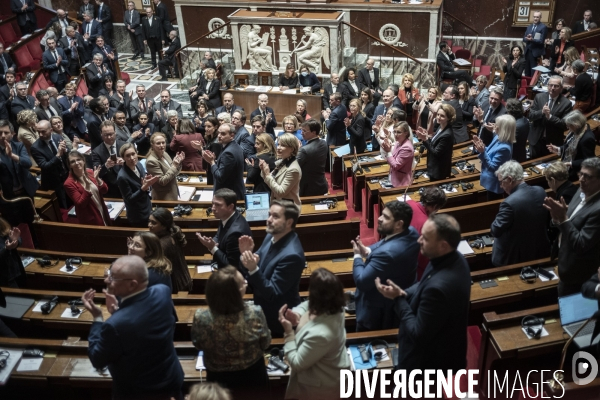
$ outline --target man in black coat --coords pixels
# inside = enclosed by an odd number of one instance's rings
[[[265,123],[265,132],[268,133],[275,139],[275,129],[277,126],[277,122],[275,117],[275,113],[273,109],[267,106],[268,104],[268,97],[265,93],[258,95],[258,108],[254,110],[251,114],[250,118],[251,122],[255,116],[260,115]]]
[[[90,5],[90,0],[83,0],[83,5],[81,5],[77,14],[77,18],[79,21],[83,21],[85,12],[90,12],[93,19],[94,15],[94,7],[91,3]]]
[[[107,43],[112,46],[113,44],[113,25],[111,11],[109,5],[103,2],[103,0],[96,0],[96,4],[98,5],[98,9],[97,16],[96,20],[101,23],[103,35]]]
[[[108,75],[114,79],[114,75],[108,65],[102,62],[103,58],[102,54],[94,54],[94,56],[91,63],[87,66],[86,73],[87,80],[88,86],[88,95],[95,97],[99,96],[99,92],[103,87],[104,80]]]
[[[38,106],[34,110],[38,118],[38,121],[45,120],[49,121],[53,117],[62,115],[62,109],[54,107],[50,102],[50,95],[45,89],[41,89],[36,92],[36,97],[38,101]]]
[[[125,81],[121,80],[117,80],[115,87],[115,92],[111,98],[109,98],[110,106],[114,108],[119,111],[121,111],[125,114],[128,128],[132,128],[133,124],[132,120],[130,116],[130,107],[131,103],[132,91],[126,93],[126,86]]]
[[[478,135],[485,145],[489,146],[494,136],[493,131],[496,118],[506,114],[506,109],[502,103],[503,96],[503,92],[501,88],[496,87],[490,91],[487,106],[482,108],[474,107],[473,113],[475,117],[474,126],[479,126]]]
[[[330,106],[331,112],[321,111],[326,122],[327,132],[327,145],[342,146],[346,143],[346,127],[344,121],[347,117],[347,108],[342,104],[342,94],[338,91],[330,96]]]
[[[368,59],[365,68],[358,71],[357,81],[363,85],[369,88],[373,96],[373,103],[376,107],[382,95],[380,85],[380,80],[379,69],[374,67],[375,60],[371,59]]]
[[[328,193],[329,189],[325,174],[328,151],[327,143],[319,137],[321,125],[317,120],[311,118],[301,124],[302,135],[306,143],[298,150],[297,160],[302,170],[302,174],[299,191],[300,197],[309,196],[320,196]]]
[[[59,40],[59,45],[62,47],[69,62],[68,67],[68,72],[70,76],[78,76],[80,71],[81,66],[86,62],[86,50],[83,38],[77,33],[73,27],[70,26],[66,28],[66,35]]]
[[[82,36],[84,41],[86,52],[86,60],[91,60],[91,55],[93,47],[94,48],[97,37],[103,35],[102,27],[101,23],[94,19],[93,18],[93,13],[87,12],[84,15],[84,20],[82,24]]]
[[[470,84],[473,80],[471,76],[464,70],[455,67],[452,61],[456,59],[456,57],[452,52],[446,41],[441,41],[439,44],[439,48],[440,50],[437,56],[436,61],[439,68],[441,74],[440,78],[448,78],[453,79],[458,82],[465,81]]]
[[[107,64],[112,72],[114,73],[116,70],[114,62],[118,60],[118,56],[116,52],[110,45],[106,44],[103,36],[98,36],[96,39],[96,43],[91,53],[93,58],[97,54],[103,55],[103,63]]]
[[[154,105],[154,117],[153,122],[156,127],[161,131],[168,122],[167,113],[172,110],[177,111],[178,117],[180,121],[183,117],[181,105],[176,101],[171,99],[171,94],[169,90],[163,90],[160,95],[161,101],[155,104]]]
[[[47,49],[43,54],[43,69],[49,73],[50,79],[59,92],[63,89],[67,82],[67,69],[69,65],[69,61],[63,49],[57,47],[56,39],[48,38],[46,41]]]
[[[161,49],[162,45],[164,44],[165,38],[163,29],[161,25],[161,21],[159,17],[153,15],[153,9],[148,7],[146,10],[146,17],[142,21],[142,33],[143,43],[149,47],[153,69],[157,67],[157,63],[156,58]]]
[[[56,15],[52,18],[50,19],[45,28],[46,29],[50,29],[56,21],[60,25],[61,29],[61,34],[57,36],[57,40],[65,36],[66,36],[66,29],[69,25],[69,22],[67,18],[67,13],[62,9],[57,9],[56,11]]]
[[[27,34],[32,33],[37,29],[37,19],[35,13],[35,5],[33,0],[11,0],[11,11],[17,15],[17,22],[20,28],[22,36]]]
[[[255,142],[255,136],[250,134],[245,127],[246,117],[246,113],[242,110],[236,110],[232,116],[232,124],[235,128],[235,132],[234,141],[238,143],[242,149],[244,155],[244,159],[248,159],[252,157],[257,152],[254,146]]]
[[[573,26],[572,30],[572,34],[576,34],[579,33],[584,32],[590,29],[589,25],[593,22],[592,19],[592,11],[587,9],[584,13],[583,20],[579,21],[576,22]]]
[[[168,11],[166,4],[162,3],[161,0],[153,0],[155,7],[156,17],[160,18],[164,33],[164,37],[167,38],[169,34],[173,29],[169,16]]]
[[[468,141],[470,137],[467,131],[467,125],[463,118],[463,111],[458,99],[459,93],[457,87],[453,85],[449,85],[444,91],[442,95],[443,99],[443,103],[448,104],[454,108],[456,114],[455,119],[452,125],[452,129],[454,137],[454,143],[462,143]]]
[[[124,14],[124,24],[128,32],[131,42],[132,42],[134,55],[131,60],[137,59],[140,55],[144,60],[144,51],[145,51],[143,42],[142,33],[141,16],[139,12],[135,9],[135,3],[131,0],[128,4],[128,8]]]
[[[210,251],[213,256],[213,262],[217,263],[219,269],[229,265],[235,266],[245,276],[247,273],[244,268],[240,268],[240,261],[239,238],[243,235],[252,236],[248,222],[236,209],[237,194],[230,189],[224,188],[214,192],[212,203],[212,210],[214,217],[220,220],[219,226],[216,236],[212,238],[204,236],[199,232],[196,234],[202,244]]]
[[[65,143],[61,136],[53,133],[52,128],[49,121],[41,121],[35,126],[40,138],[32,144],[30,151],[33,158],[41,170],[41,177],[42,181],[41,186],[42,190],[55,190],[61,208],[67,209],[70,203],[67,199],[63,184],[68,176],[68,163],[67,148]]]
[[[0,42],[0,86],[6,84],[6,73],[11,72],[14,74],[17,70],[17,67],[8,53],[4,52],[4,45]]]
[[[218,107],[215,111],[215,116],[223,112],[226,112],[233,116],[233,113],[238,110],[244,110],[243,108],[234,104],[234,98],[232,93],[224,93],[223,96],[223,106]]]
[[[177,62],[175,58],[175,52],[181,48],[181,44],[178,35],[177,31],[174,30],[169,33],[169,37],[171,41],[169,48],[164,52],[164,56],[162,60],[158,62],[159,69],[159,73],[162,81],[167,81],[167,73],[168,67],[173,66],[174,68],[173,78],[177,78],[179,77],[178,73]]]
[[[422,254],[430,259],[421,281],[404,290],[392,282],[381,282],[377,277],[376,282],[377,289],[386,297],[395,301],[395,311],[400,319],[398,338],[398,361],[397,370],[406,370],[408,376],[412,370],[450,370],[454,372],[466,368],[467,336],[468,315],[471,287],[470,271],[467,262],[457,249],[461,236],[460,228],[456,220],[448,214],[432,214],[423,226],[419,242]]]
[[[534,159],[550,154],[546,145],[551,144],[560,147],[564,141],[564,133],[566,129],[566,125],[562,119],[573,109],[571,101],[562,95],[563,83],[562,77],[558,76],[552,76],[548,82],[548,92],[537,94],[529,112],[529,119],[531,123],[531,128],[528,140],[529,140],[531,158]]]
[[[523,168],[518,162],[511,160],[500,166],[496,173],[501,187],[509,195],[500,205],[499,211],[491,227],[491,233],[494,238],[492,254],[492,264],[497,267],[525,262],[544,258],[550,256],[550,244],[546,232],[548,217],[548,213],[543,206],[546,193],[540,186],[531,186],[523,181]]]
[[[11,113],[16,121],[16,117],[20,111],[28,109],[33,110],[37,106],[37,102],[33,96],[27,94],[27,85],[23,82],[19,82],[15,84],[17,97],[13,97],[11,104]]]
[[[322,100],[323,110],[330,112],[331,111],[329,102],[332,94],[337,92],[341,90],[339,82],[339,75],[336,73],[331,73],[330,83],[324,85],[324,91],[322,96]]]
[[[8,119],[15,127],[15,122],[11,113],[11,108],[12,100],[16,97],[15,74],[12,72],[7,72],[5,75],[6,80],[6,84],[0,87],[0,119]]]
[[[108,119],[106,115],[109,110],[108,104],[105,104],[106,97],[100,96],[90,101],[90,108],[91,112],[87,119],[88,137],[92,150],[94,148],[102,143],[101,130],[100,126],[102,122]]]
[[[235,132],[235,128],[232,124],[224,123],[218,129],[218,141],[223,147],[218,159],[215,160],[215,155],[211,151],[205,150],[202,155],[205,161],[210,164],[214,182],[214,191],[223,188],[227,188],[233,190],[236,194],[238,200],[244,200],[245,188],[243,177],[244,165],[245,163],[242,148],[234,141]]]
[[[136,86],[136,90],[137,98],[130,102],[129,111],[129,115],[134,125],[139,123],[139,114],[143,112],[147,114],[149,122],[153,121],[154,113],[154,100],[146,97],[146,93],[145,86],[140,84]]]
[[[94,167],[101,166],[99,177],[108,185],[108,192],[103,196],[110,198],[123,198],[117,183],[118,174],[124,162],[124,160],[119,156],[120,148],[125,143],[117,138],[113,121],[107,121],[100,124],[102,143],[92,150],[92,160]]]

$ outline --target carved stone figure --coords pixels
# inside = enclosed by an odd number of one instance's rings
[[[311,27],[304,27],[304,34],[297,47],[293,50],[291,54],[297,53],[297,61],[298,67],[301,65],[306,65],[313,73],[321,73],[321,59],[325,63],[326,67],[330,68],[329,49],[329,36],[327,30],[321,26],[314,29]]]
[[[272,55],[272,48],[268,44],[269,33],[267,31],[261,38],[260,33],[261,29],[260,25],[243,25],[240,30],[240,35],[242,55],[242,66],[248,59],[251,70],[266,71],[275,71],[278,69],[273,66],[271,59]]]

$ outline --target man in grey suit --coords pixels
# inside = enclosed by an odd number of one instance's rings
[[[124,23],[129,34],[133,47],[134,56],[131,58],[134,60],[141,56],[143,59],[144,55],[144,47],[142,35],[141,18],[140,14],[135,8],[135,3],[131,1],[128,4],[128,8],[124,15]]]
[[[560,202],[549,197],[545,198],[545,206],[550,212],[552,219],[552,224],[560,229],[560,235],[558,239],[558,271],[560,280],[558,286],[558,296],[564,296],[580,292],[582,285],[597,271],[600,261],[600,158],[595,157],[583,160],[579,174],[580,189],[576,193],[568,206],[562,197]]]
[[[307,143],[298,150],[297,160],[302,170],[302,175],[300,183],[300,196],[319,196],[328,193],[328,184],[325,175],[328,147],[325,141],[319,138],[321,124],[316,120],[311,118],[301,124],[302,136]]]
[[[564,143],[564,133],[567,128],[562,118],[572,111],[572,104],[570,100],[562,95],[563,83],[563,77],[555,75],[551,77],[548,83],[548,92],[537,94],[529,113],[529,119],[531,123],[531,129],[528,138],[532,160],[549,154],[547,147],[548,143],[560,147]]]

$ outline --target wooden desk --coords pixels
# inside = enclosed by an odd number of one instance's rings
[[[322,97],[319,95],[311,95],[306,93],[298,94],[284,94],[281,92],[266,92],[269,98],[269,105],[275,110],[275,117],[278,123],[278,126],[282,126],[283,118],[288,115],[294,115],[296,111],[296,102],[300,99],[307,101],[307,114],[318,120],[320,119]],[[246,114],[248,123],[250,115],[258,106],[258,97],[262,92],[238,90],[221,90],[221,97],[226,93],[233,94],[235,104],[242,107]]]

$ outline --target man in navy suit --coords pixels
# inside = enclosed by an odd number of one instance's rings
[[[81,5],[77,14],[77,19],[81,21],[85,18],[84,17],[85,12],[90,12],[92,17],[94,16],[94,7],[90,2],[89,0],[83,0],[83,5]]]
[[[108,185],[108,191],[105,197],[112,198],[123,198],[117,183],[117,178],[124,161],[119,155],[121,146],[125,143],[117,138],[113,121],[105,121],[100,125],[101,132],[102,144],[95,147],[92,151],[92,160],[94,167],[101,166],[99,177]],[[114,161],[110,156],[114,155]]]
[[[267,234],[257,252],[253,254],[254,246],[253,239],[249,236],[242,236],[239,240],[239,247],[241,254],[241,263],[248,271],[247,282],[254,290],[254,303],[261,306],[265,315],[269,329],[274,337],[283,335],[283,329],[278,319],[279,310],[285,305],[290,309],[300,304],[299,287],[300,279],[306,262],[302,245],[294,229],[299,215],[299,209],[289,200],[273,200],[270,207],[266,230]]]
[[[82,295],[84,305],[94,318],[88,338],[88,355],[93,367],[100,369],[107,367],[112,377],[114,398],[140,398],[167,399],[172,397],[178,400],[183,400],[181,389],[184,375],[173,344],[175,325],[175,312],[171,296],[171,290],[161,283],[148,288],[148,274],[145,262],[139,256],[125,256],[115,260],[104,281],[107,286],[107,307],[112,314],[108,320],[104,321],[102,310],[93,303],[95,292],[92,288]],[[118,306],[116,298],[122,299]]]
[[[4,52],[4,45],[0,42],[0,86],[6,84],[6,76],[5,76],[7,72],[12,72],[13,74],[17,71],[17,67],[8,53]]]
[[[60,97],[57,101],[63,110],[62,115],[65,133],[72,139],[76,136],[82,139],[85,135],[87,130],[86,124],[83,118],[85,112],[82,98],[76,95],[76,86],[72,82],[65,85],[65,96]]]
[[[243,151],[239,144],[234,140],[235,132],[235,128],[232,124],[224,123],[218,129],[218,141],[224,147],[217,160],[214,153],[208,150],[204,150],[202,154],[205,161],[210,164],[214,182],[214,191],[223,188],[227,188],[233,190],[236,194],[238,200],[244,200],[245,188],[243,177],[244,165],[245,164]]]
[[[112,47],[104,42],[104,36],[98,36],[96,40],[96,44],[92,51],[92,58],[96,54],[101,54],[103,57],[103,63],[108,65],[113,73],[115,70],[114,61],[118,61],[118,56]]]
[[[540,21],[542,14],[539,10],[533,13],[533,23],[527,27],[523,40],[525,48],[524,52],[526,61],[525,72],[525,76],[533,76],[532,68],[537,67],[538,64],[537,59],[545,54],[545,46],[544,42],[547,34],[547,27],[542,23]]]
[[[323,116],[326,122],[327,132],[327,145],[342,146],[346,143],[346,127],[344,121],[348,116],[346,107],[342,104],[342,93],[339,91],[330,95],[330,112],[322,111]]]
[[[274,110],[268,106],[268,96],[265,94],[260,94],[258,97],[258,108],[251,113],[250,120],[252,120],[256,115],[261,115],[265,124],[265,132],[270,134],[275,139],[275,130],[277,123],[275,116]]]
[[[394,302],[381,296],[375,285],[375,278],[379,278],[384,282],[390,279],[402,287],[408,287],[415,282],[419,249],[417,241],[419,236],[416,230],[410,226],[413,214],[412,209],[408,204],[395,200],[387,203],[379,219],[378,233],[386,238],[369,247],[364,246],[358,236],[352,243],[354,254],[353,276],[356,286],[355,290],[357,331],[366,331],[386,329],[391,329],[397,327],[399,322],[394,312]]]
[[[240,262],[239,238],[244,235],[248,236],[252,235],[249,225],[245,218],[236,209],[237,194],[229,189],[223,188],[214,192],[212,203],[212,210],[214,217],[220,220],[217,235],[213,238],[203,236],[200,232],[196,234],[202,244],[210,251],[213,256],[213,262],[217,263],[219,269],[229,265],[235,266],[243,275],[247,275],[247,271],[239,266]]]
[[[232,124],[235,128],[235,135],[234,140],[241,146],[244,155],[244,159],[248,159],[257,153],[254,147],[255,141],[255,136],[250,134],[245,127],[246,117],[246,113],[242,110],[236,110],[232,115]]]
[[[14,129],[11,123],[3,118],[0,122],[0,187],[5,198],[10,200],[16,197],[26,196],[33,199],[39,184],[29,171],[32,166],[31,160],[23,143],[13,141]],[[23,201],[12,203],[8,203],[0,202],[0,211],[3,217],[9,222],[11,226],[16,226],[21,223],[26,222],[30,224],[33,220],[33,211],[30,203]]]
[[[407,374],[416,369],[422,370],[431,369],[456,372],[466,367],[467,335],[468,315],[471,287],[470,271],[467,262],[457,249],[461,237],[460,226],[454,218],[446,214],[434,214],[424,223],[419,241],[422,254],[429,258],[430,262],[426,268],[422,279],[405,290],[390,280],[386,282],[376,279],[376,287],[386,298],[394,300],[396,313],[400,319],[398,338],[398,361],[397,370],[406,370]]]
[[[91,52],[95,45],[97,37],[103,35],[101,23],[94,19],[93,18],[93,12],[85,12],[84,15],[84,21],[82,24],[82,29],[84,42],[86,46],[86,60],[91,59]]]
[[[135,8],[135,3],[132,1],[128,1],[128,8],[124,15],[124,23],[129,35],[131,41],[133,46],[134,55],[131,60],[134,60],[141,56],[143,59],[144,51],[144,47],[142,35],[141,19],[141,15]]]
[[[67,197],[63,185],[68,175],[68,161],[66,144],[60,135],[53,134],[51,125],[49,121],[44,120],[40,122],[35,126],[40,138],[32,144],[30,151],[33,158],[36,162],[41,170],[41,177],[42,181],[41,186],[41,190],[55,190],[61,208],[68,209]]]
[[[35,5],[33,0],[11,0],[11,11],[17,15],[17,22],[20,28],[22,36],[29,33],[33,33],[37,28],[37,21],[35,13]]]
[[[15,73],[9,71],[4,75],[6,80],[6,84],[1,86],[0,87],[0,119],[8,119],[15,127],[16,123],[14,120],[11,111],[11,105],[13,100],[17,95],[15,81]]]
[[[102,31],[107,43],[112,46],[113,42],[113,25],[111,12],[110,7],[101,0],[96,0],[96,4],[98,5],[98,11],[96,20],[101,23],[102,27]]]
[[[438,67],[440,71],[440,78],[449,78],[459,82],[464,81],[469,84],[472,82],[472,78],[469,73],[454,66],[452,61],[456,59],[456,57],[452,52],[446,41],[441,41],[439,44],[439,48],[440,50],[436,58],[436,62]]]
[[[33,110],[38,105],[37,102],[33,96],[27,94],[27,84],[23,81],[15,83],[16,91],[16,96],[12,98],[11,107],[11,113],[16,121],[16,117],[20,111],[28,109]]]
[[[475,118],[473,122],[474,126],[479,126],[478,136],[487,147],[492,142],[494,135],[494,130],[496,118],[506,114],[506,108],[502,103],[503,95],[503,91],[501,87],[496,87],[490,91],[488,99],[487,107],[474,107],[473,113]]]
[[[63,49],[56,46],[56,39],[50,38],[46,40],[47,49],[43,54],[43,66],[46,71],[49,71],[51,81],[60,93],[67,82],[67,70],[69,66],[69,60]]]
[[[80,74],[81,66],[85,64],[87,59],[87,54],[84,41],[81,35],[71,26],[66,28],[66,35],[59,40],[59,44],[63,49],[69,61],[68,73],[72,76],[76,76]]]
[[[218,107],[215,111],[215,115],[218,116],[219,113],[226,112],[233,116],[233,113],[238,110],[244,110],[243,108],[234,104],[234,98],[232,93],[226,93],[224,94],[223,95],[223,106]]]

